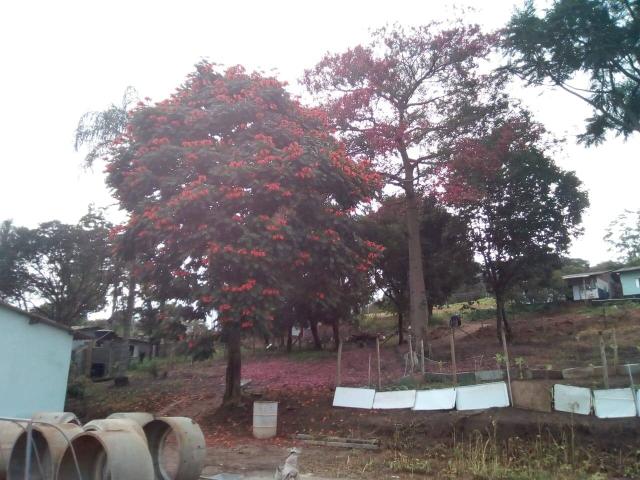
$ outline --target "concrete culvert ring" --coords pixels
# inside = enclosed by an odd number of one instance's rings
[[[79,434],[72,440],[71,445],[77,458],[80,476],[78,476],[78,472],[71,447],[67,448],[60,462],[57,473],[57,478],[61,480],[154,480],[153,467],[150,455],[145,444],[135,432],[122,430],[90,431]]]
[[[126,430],[131,431],[139,436],[139,437],[146,445],[147,441],[146,435],[140,424],[134,420],[126,418],[111,418],[105,419],[94,420],[84,425],[84,431],[111,431]]]
[[[54,469],[54,465],[46,438],[38,431],[34,429],[32,432],[32,442],[35,447],[32,451],[30,462],[30,474],[29,478],[32,480],[48,480],[53,477]],[[22,480],[25,478],[26,460],[27,436],[26,428],[17,438],[11,451],[8,464],[7,475],[7,480]]]
[[[149,422],[153,421],[154,417],[152,414],[145,412],[117,412],[112,414],[107,417],[108,420],[113,419],[128,419],[132,420],[136,422],[143,427]]]
[[[204,437],[198,425],[190,419],[185,417],[160,417],[148,423],[144,427],[153,463],[156,480],[197,480],[202,470],[206,451]]]
[[[58,424],[71,423],[77,425],[81,425],[81,423],[75,414],[71,412],[37,412],[32,415],[32,420],[36,421],[49,423],[54,424]]]

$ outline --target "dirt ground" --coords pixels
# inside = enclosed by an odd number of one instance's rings
[[[493,445],[507,445],[514,440],[537,445],[555,445],[559,451],[570,446],[603,471],[622,478],[640,478],[622,464],[634,460],[640,447],[640,418],[600,420],[592,416],[574,416],[560,412],[540,413],[508,408],[476,412],[366,411],[332,408],[332,399],[336,373],[336,352],[253,353],[249,350],[244,357],[243,378],[252,380],[245,389],[245,407],[230,410],[221,408],[225,365],[222,359],[190,365],[180,364],[173,368],[166,378],[154,378],[142,371],[132,375],[130,387],[116,389],[107,383],[91,384],[83,400],[69,400],[67,410],[76,412],[82,419],[101,418],[115,411],[147,411],[162,415],[188,416],[197,421],[205,433],[208,449],[206,475],[227,472],[271,476],[276,465],[284,460],[288,448],[294,445],[304,450],[300,457],[301,472],[332,478],[493,478],[480,475],[469,476],[453,464],[451,449],[480,435]],[[640,358],[636,345],[640,344],[640,310],[630,310],[618,315],[609,314],[606,319],[598,312],[564,312],[553,315],[520,317],[513,321],[514,340],[510,347],[511,359],[522,357],[526,366],[555,369],[599,363],[598,330],[616,328],[619,362],[637,362]],[[456,347],[459,370],[496,369],[495,354],[501,351],[493,324],[477,322],[465,325],[457,335]],[[369,382],[369,358],[375,350],[370,344],[355,343],[344,345],[342,380],[344,385],[364,386]],[[260,442],[252,437],[252,400],[278,400],[278,437]],[[382,386],[400,385],[415,386],[415,380],[403,376],[405,346],[392,345],[391,341],[384,344],[381,354]],[[295,433],[381,440],[381,450],[369,451],[310,446],[290,438]],[[448,371],[448,329],[441,327],[431,331],[432,356],[441,362],[428,365],[430,371]],[[565,383],[598,387],[600,378]],[[628,386],[628,377],[611,378],[612,386]],[[377,382],[375,360],[373,360],[371,383]],[[547,387],[555,382],[540,380]]]

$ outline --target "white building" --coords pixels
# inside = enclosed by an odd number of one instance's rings
[[[612,298],[614,295],[615,280],[612,275],[612,271],[601,271],[599,272],[588,272],[576,274],[566,275],[562,277],[572,289],[573,300],[595,300]]]
[[[73,334],[71,329],[51,320],[19,309],[0,301],[0,417],[30,418],[33,413],[40,411],[64,411],[66,393],[71,354]]]

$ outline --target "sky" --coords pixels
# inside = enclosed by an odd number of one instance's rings
[[[90,172],[82,167],[82,152],[73,151],[74,131],[83,112],[105,109],[111,102],[119,102],[127,86],[134,86],[141,96],[158,101],[170,95],[201,58],[227,65],[243,64],[248,70],[257,69],[272,73],[289,82],[294,93],[302,93],[297,82],[305,68],[311,68],[327,51],[338,52],[367,41],[370,30],[391,23],[414,25],[460,17],[490,30],[502,27],[524,0],[459,1],[411,0],[366,0],[308,2],[296,1],[146,1],[25,1],[0,3],[0,152],[0,220],[11,219],[17,224],[31,227],[52,219],[75,223],[92,203],[100,207],[116,204],[107,190],[100,167]],[[576,144],[575,138],[582,130],[589,108],[569,95],[550,88],[512,88],[512,95],[521,99],[552,134],[567,141],[554,158],[562,168],[576,172],[590,196],[591,205],[584,219],[584,235],[574,241],[570,254],[596,263],[614,257],[602,239],[608,224],[625,209],[640,209],[640,199],[636,187],[640,173],[640,135],[626,141],[613,137],[598,147],[585,148]]]

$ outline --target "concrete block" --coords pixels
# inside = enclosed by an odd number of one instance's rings
[[[624,376],[628,376],[630,370],[631,374],[634,375],[640,374],[640,364],[635,363],[637,364],[630,364],[618,365],[616,372],[619,375]]]
[[[564,379],[577,379],[592,378],[594,375],[594,367],[577,367],[575,368],[567,368],[562,370],[562,375]]]
[[[563,372],[560,370],[535,369],[534,369],[526,370],[526,378],[533,379],[552,379],[554,380],[559,379],[563,379]]]
[[[593,367],[593,377],[596,378],[602,378],[604,370],[604,367],[600,366],[597,366]],[[615,376],[616,374],[616,368],[610,365],[607,369],[609,377]]]
[[[487,370],[485,371],[475,371],[475,377],[477,382],[491,382],[500,381],[504,379],[506,375],[503,370]]]
[[[511,384],[514,407],[522,409],[544,412],[552,412],[552,395],[550,389],[545,385],[540,383],[515,380]]]
[[[440,383],[450,383],[452,380],[452,376],[446,373],[426,372],[425,375],[425,381],[429,382]]]
[[[453,383],[453,375],[449,373],[444,373],[426,372],[424,377],[426,382],[441,383]],[[474,372],[457,372],[457,380],[459,385],[471,385],[476,383],[476,376]]]

